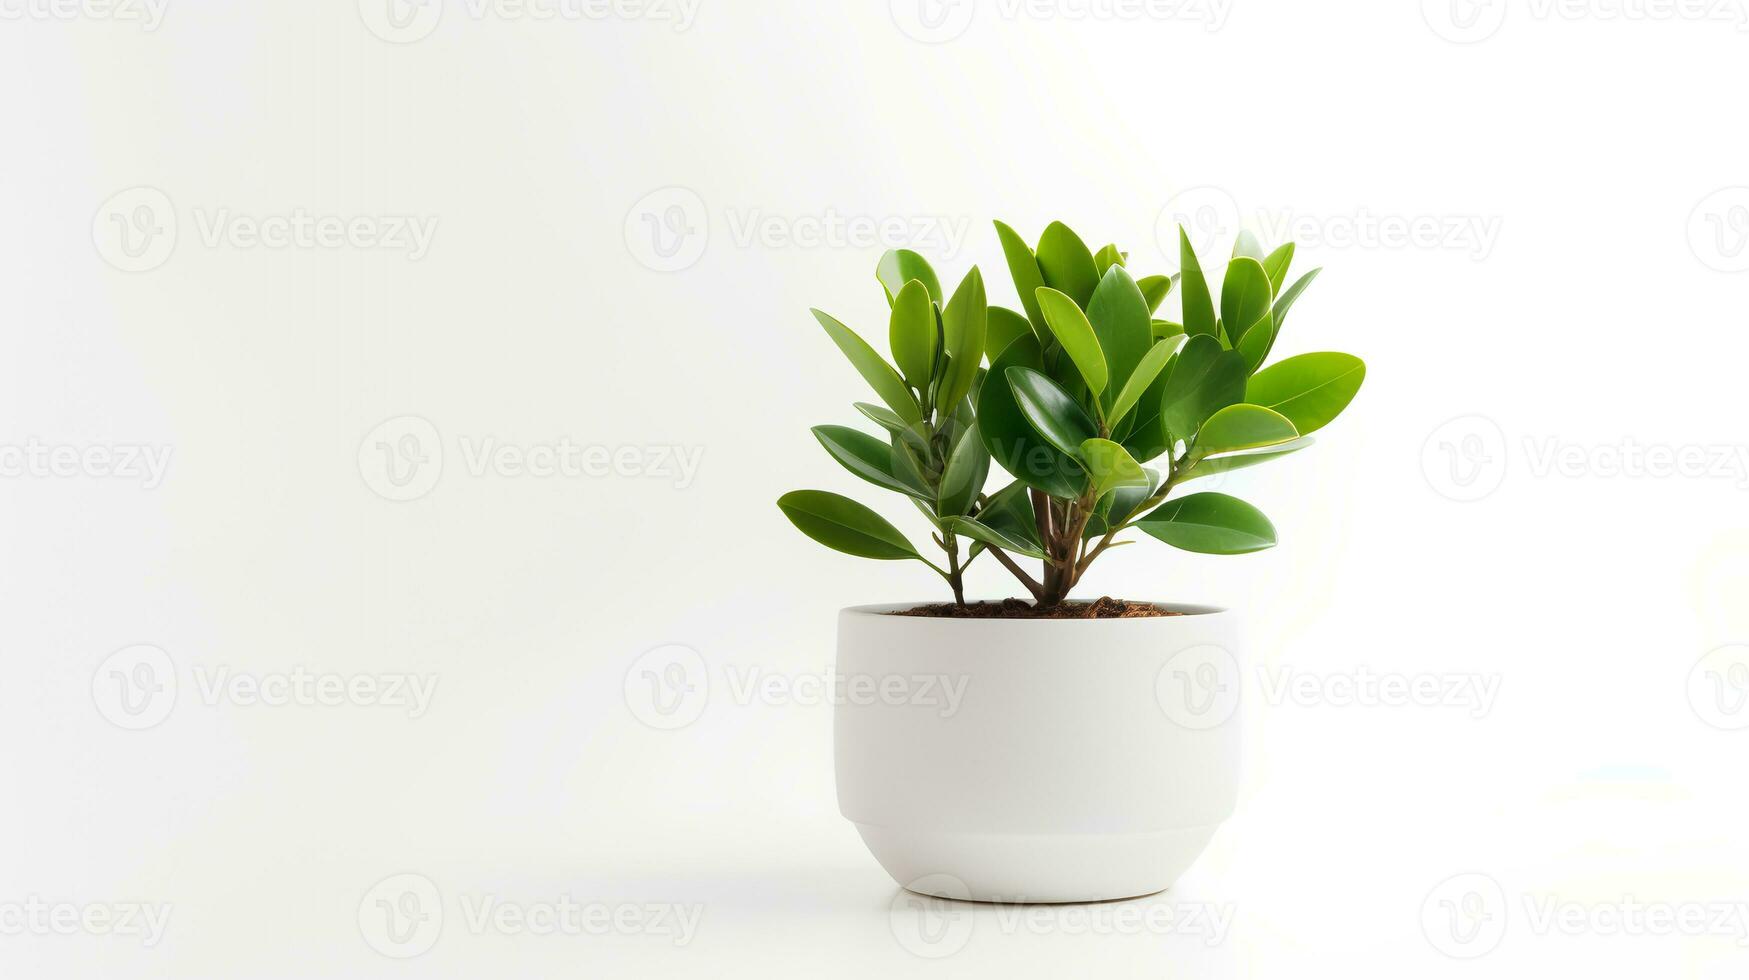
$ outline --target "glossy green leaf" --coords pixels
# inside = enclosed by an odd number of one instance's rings
[[[906,283],[915,280],[923,282],[933,303],[940,305],[943,301],[943,294],[937,275],[928,262],[919,254],[909,249],[895,249],[884,253],[877,266],[877,277],[885,290],[890,304],[894,302]]]
[[[1037,289],[1045,284],[1038,262],[1030,246],[1011,228],[999,220],[994,223],[1002,249],[1024,311],[1041,345],[1047,345],[1052,338],[1035,298]]]
[[[1091,252],[1081,238],[1061,222],[1053,222],[1043,232],[1036,250],[1037,264],[1046,285],[1071,297],[1077,305],[1084,307],[1090,300],[1099,280],[1099,274]]]
[[[1299,279],[1291,286],[1282,292],[1274,307],[1275,324],[1278,332],[1281,328],[1287,314],[1307,287],[1314,281],[1321,272],[1321,267],[1310,271]]]
[[[1109,425],[1114,427],[1123,421],[1161,374],[1172,357],[1184,340],[1181,335],[1162,340],[1152,345],[1136,367],[1113,402],[1108,421]]]
[[[1186,232],[1180,226],[1182,274],[1181,284],[1184,327],[1187,334],[1218,337],[1214,304],[1206,278]]]
[[[1227,406],[1215,413],[1200,428],[1192,455],[1197,458],[1285,444],[1299,438],[1300,434],[1291,421],[1276,412],[1258,405],[1241,403]]]
[[[901,532],[878,514],[854,500],[825,491],[801,490],[785,494],[778,502],[779,507],[794,525],[812,539],[832,549],[855,556],[879,560],[922,559]]]
[[[1234,348],[1244,359],[1249,373],[1255,373],[1261,366],[1273,344],[1276,331],[1272,315],[1266,312],[1263,318],[1246,330]]]
[[[978,510],[976,517],[980,523],[997,531],[1012,540],[1025,542],[1035,551],[1041,548],[1029,488],[1024,482],[1017,480],[989,497],[983,507]]]
[[[1221,409],[1245,400],[1246,382],[1249,375],[1243,357],[1232,351],[1223,350],[1212,336],[1197,335],[1189,338],[1175,360],[1167,380],[1161,411],[1162,420],[1170,439],[1191,442],[1204,421]]]
[[[1170,446],[1170,439],[1161,418],[1168,380],[1181,353],[1167,358],[1166,365],[1142,395],[1128,417],[1114,426],[1115,436],[1139,462],[1146,463],[1164,454]],[[1160,342],[1180,346],[1186,341],[1182,334]]]
[[[908,423],[920,422],[923,417],[920,407],[897,372],[859,336],[835,319],[818,309],[811,311],[830,337],[874,391],[895,414]]]
[[[1263,369],[1250,379],[1245,396],[1247,402],[1272,409],[1289,419],[1301,434],[1311,434],[1326,425],[1340,414],[1352,400],[1364,381],[1366,365],[1358,358],[1344,353],[1325,352],[1298,355]]]
[[[1151,535],[1179,549],[1196,553],[1219,555],[1239,555],[1263,550],[1276,545],[1276,533],[1272,524],[1258,509],[1237,498],[1213,492],[1193,494],[1167,502],[1139,521],[1136,526]]]
[[[945,467],[941,481],[938,511],[942,516],[968,514],[982,491],[987,479],[991,463],[991,457],[974,425],[959,435]]]
[[[1186,336],[1184,325],[1169,321],[1156,319],[1151,321],[1151,329],[1155,340],[1177,336]]]
[[[1029,541],[1011,536],[978,521],[962,517],[949,517],[942,521],[947,530],[1001,550],[1010,554],[1041,560],[1047,556],[1039,546]]]
[[[903,478],[895,471],[893,450],[889,443],[857,430],[842,426],[824,425],[814,427],[811,431],[830,455],[854,475],[884,489],[919,497],[933,502],[934,496],[926,491],[916,480]]]
[[[1021,314],[1003,307],[988,306],[985,355],[988,362],[993,364],[997,357],[1006,349],[1009,344],[1023,336],[1033,336],[1030,322]]]
[[[1271,282],[1272,294],[1279,294],[1287,276],[1296,248],[1294,243],[1290,242],[1283,245],[1264,258],[1263,264]]]
[[[902,437],[919,452],[927,452],[927,440],[921,423],[909,424],[886,408],[868,403],[854,403],[855,408],[862,414],[879,425],[893,435]]]
[[[1232,345],[1237,346],[1246,330],[1269,313],[1273,295],[1268,275],[1260,261],[1244,256],[1232,260],[1227,269],[1222,288],[1220,317]]]
[[[1069,499],[1079,496],[1086,483],[1085,472],[1073,458],[1042,439],[1022,412],[1007,379],[1007,371],[1020,366],[1041,372],[1045,364],[1038,340],[1028,337],[1013,342],[993,364],[979,394],[977,409],[978,428],[987,448],[996,462],[1023,484],[1060,499]]]
[[[894,359],[905,381],[918,390],[927,390],[934,370],[938,341],[934,308],[926,285],[920,280],[913,279],[900,290],[893,302],[889,322],[889,340]]]
[[[1153,275],[1141,278],[1137,283],[1143,294],[1151,316],[1156,312],[1169,294],[1172,284],[1171,278],[1166,276]]]
[[[1121,445],[1108,439],[1094,438],[1085,441],[1080,445],[1079,457],[1088,470],[1096,497],[1100,497],[1120,487],[1148,487],[1149,476]]]
[[[1103,279],[1111,267],[1124,265],[1126,261],[1126,256],[1120,252],[1115,244],[1107,244],[1094,255],[1096,274]]]
[[[984,284],[979,269],[974,266],[963,280],[945,309],[942,316],[950,360],[942,384],[942,396],[937,403],[943,406],[956,406],[970,391],[982,361],[987,327],[987,306]]]
[[[1201,459],[1176,479],[1181,483],[1247,468],[1288,455],[1310,446],[1315,441],[1312,437],[1304,436],[1292,441],[1276,446],[1226,455]]]
[[[1150,315],[1142,292],[1123,266],[1112,266],[1101,281],[1087,307],[1086,318],[1092,327],[1108,373],[1107,384],[1103,387],[1104,403],[1108,407],[1153,345]]]
[[[1042,372],[1026,367],[1010,367],[1006,375],[1022,414],[1035,431],[1047,442],[1065,454],[1075,458],[1084,442],[1098,436],[1098,429],[1082,407],[1058,385]]]
[[[1049,287],[1043,287],[1036,293],[1039,305],[1054,336],[1073,362],[1081,377],[1095,395],[1104,390],[1108,381],[1108,370],[1104,353],[1092,326],[1083,310],[1070,295]]]
[[[1248,230],[1241,230],[1237,236],[1232,258],[1247,257],[1257,260],[1261,264],[1265,257],[1262,245],[1255,234]]]

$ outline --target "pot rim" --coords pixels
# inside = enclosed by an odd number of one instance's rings
[[[941,604],[939,600],[910,602],[867,604],[846,607],[840,610],[841,615],[864,617],[876,617],[889,620],[923,623],[1006,624],[1034,624],[1047,627],[1058,626],[1077,626],[1082,628],[1103,624],[1128,623],[1171,622],[1180,617],[1142,617],[1091,619],[1034,619],[990,617],[968,618],[937,616],[897,617],[889,614],[923,606]],[[1229,615],[1234,611],[1230,608],[1205,604],[1148,600],[1124,600],[1148,602],[1169,611],[1195,617]]]

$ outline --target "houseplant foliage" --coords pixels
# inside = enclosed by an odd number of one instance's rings
[[[1269,362],[1289,314],[1319,269],[1289,282],[1293,243],[1266,253],[1254,235],[1242,234],[1219,282],[1212,281],[1181,228],[1181,273],[1132,277],[1125,254],[1112,244],[1093,252],[1066,224],[1052,223],[1033,247],[1001,221],[995,225],[1021,310],[989,305],[983,276],[974,266],[949,295],[924,257],[904,249],[885,254],[876,271],[889,303],[888,361],[857,333],[818,309],[814,316],[880,400],[855,406],[882,434],[836,424],[812,430],[826,451],[859,479],[910,498],[928,522],[942,560],[931,560],[891,523],[853,499],[817,489],[791,492],[778,501],[784,513],[802,532],[834,550],[871,559],[921,561],[941,575],[963,606],[965,569],[986,553],[1012,573],[1041,608],[1063,603],[1092,563],[1134,530],[1186,551],[1222,555],[1252,553],[1275,545],[1276,529],[1256,507],[1229,495],[1209,491],[1174,494],[1188,483],[1296,453],[1348,406],[1365,378],[1362,360],[1339,352],[1308,353]],[[1160,318],[1158,310],[1172,291],[1180,293],[1181,323]],[[1008,479],[989,480],[998,466]]]

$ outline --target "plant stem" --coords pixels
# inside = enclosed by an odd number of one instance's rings
[[[1000,549],[986,545],[985,550],[989,552],[1023,584],[1033,596],[1036,601],[1042,600],[1043,594],[1042,587],[1015,562],[1013,558]]]

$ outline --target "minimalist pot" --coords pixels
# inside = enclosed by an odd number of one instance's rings
[[[852,607],[840,613],[835,747],[838,805],[890,876],[904,888],[946,898],[1009,902],[1080,902],[1135,897],[1167,889],[1196,858],[1235,806],[1239,757],[1238,670],[1235,615],[1215,608],[1160,604],[1182,616],[1092,620],[945,619],[889,615],[912,605]]]

